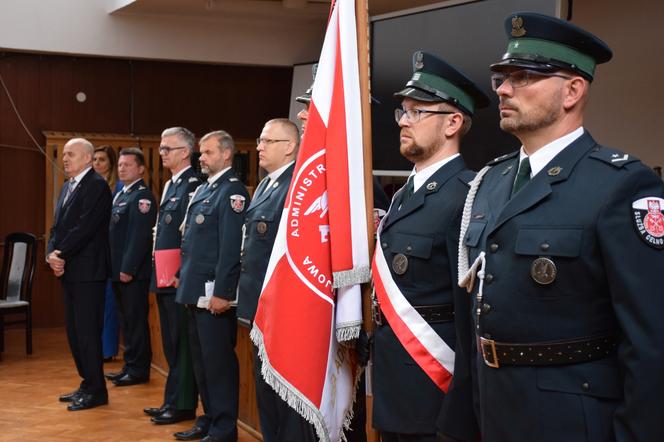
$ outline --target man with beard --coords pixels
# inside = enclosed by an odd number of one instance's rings
[[[450,381],[454,358],[455,332],[453,298],[459,289],[456,282],[457,266],[458,233],[463,203],[474,173],[466,169],[459,152],[461,140],[469,130],[475,109],[488,105],[489,99],[471,80],[454,67],[432,55],[419,51],[413,55],[413,76],[395,96],[403,101],[394,114],[400,129],[400,153],[415,165],[406,185],[395,194],[390,208],[379,229],[373,275],[376,292],[376,325],[373,350],[373,426],[381,431],[383,442],[410,441],[436,441],[439,419]],[[460,420],[456,423],[462,428],[473,423]]]
[[[516,136],[522,144],[520,150],[492,161],[479,173],[469,192],[461,233],[460,267],[472,268],[461,275],[474,303],[468,341],[478,342],[471,347],[477,386],[482,441],[661,441],[664,412],[658,405],[664,392],[664,328],[659,314],[664,308],[659,273],[664,266],[663,182],[647,167],[631,155],[599,145],[582,126],[596,64],[608,62],[613,54],[606,44],[588,32],[562,20],[534,13],[514,13],[504,21],[509,45],[501,61],[491,65],[493,87],[499,98],[500,128]]]
[[[200,141],[200,161],[203,173],[208,175],[207,183],[198,187],[190,202],[185,217],[181,248],[181,267],[179,283],[176,294],[176,302],[186,305],[188,312],[189,341],[196,382],[203,406],[204,415],[199,417],[191,429],[173,434],[179,440],[194,440],[203,438],[203,442],[236,442],[239,393],[239,370],[237,357],[234,350],[237,336],[237,317],[232,303],[236,298],[236,291],[240,268],[240,255],[245,206],[248,196],[246,189],[231,169],[235,147],[232,137],[226,131],[214,131],[203,136]]]

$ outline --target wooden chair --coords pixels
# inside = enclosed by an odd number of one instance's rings
[[[32,287],[37,255],[37,240],[35,236],[29,233],[11,233],[5,239],[4,256],[0,281],[0,352],[4,351],[4,329],[6,325],[26,323],[26,354],[32,354]],[[5,321],[5,315],[23,315],[22,319],[14,319],[10,321]]]

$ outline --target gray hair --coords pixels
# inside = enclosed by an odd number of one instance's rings
[[[218,146],[222,149],[230,149],[232,154],[236,153],[235,152],[235,144],[233,139],[231,135],[227,132],[223,130],[217,130],[206,134],[200,139],[199,143],[201,144],[209,139],[214,138],[217,140]]]
[[[92,158],[94,155],[94,147],[92,143],[86,139],[84,138],[72,138],[65,144],[67,145],[71,145],[78,144],[84,147],[86,153],[88,153]]]
[[[164,130],[161,135],[162,138],[170,136],[178,136],[180,139],[190,151],[193,151],[196,143],[196,138],[193,132],[183,127],[172,127]]]

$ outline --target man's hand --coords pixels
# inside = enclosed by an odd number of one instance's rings
[[[65,260],[59,257],[61,251],[55,250],[49,254],[46,259],[54,273],[57,277],[61,276],[64,272]]]
[[[120,281],[124,283],[128,283],[132,281],[133,280],[133,276],[129,274],[121,272],[120,273]]]
[[[228,300],[214,296],[212,296],[209,303],[208,310],[214,315],[218,314],[223,313],[231,308],[230,303]]]
[[[178,278],[174,276],[169,282],[168,286],[175,287],[173,288],[178,288],[179,284],[179,280]]]

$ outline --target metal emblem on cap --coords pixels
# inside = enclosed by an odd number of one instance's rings
[[[394,256],[392,263],[392,268],[394,272],[398,275],[403,275],[407,271],[408,265],[408,259],[403,253],[399,253]]]
[[[511,21],[512,25],[512,29],[511,34],[514,37],[521,37],[525,35],[526,31],[524,27],[523,26],[523,18],[518,16],[514,16]]]
[[[436,189],[437,185],[437,182],[434,181],[426,185],[427,190],[431,190],[429,191]]]
[[[420,51],[420,52],[417,53],[416,58],[414,65],[414,67],[415,69],[420,70],[424,68],[423,57],[424,53]]]
[[[164,218],[164,220],[166,224],[170,224],[172,221],[172,216],[170,214],[166,214]]]
[[[263,234],[267,232],[267,224],[264,222],[262,221],[257,223],[256,229],[259,234]]]
[[[201,224],[203,224],[205,220],[205,216],[202,214],[198,214],[195,219],[195,222],[200,225]]]
[[[542,257],[539,257],[532,262],[531,269],[531,276],[533,280],[539,284],[543,285],[547,285],[552,283],[556,278],[557,272],[557,268],[554,262],[550,259]]]
[[[558,166],[555,166],[548,169],[547,174],[550,176],[556,176],[560,174],[562,170],[562,167]]]

